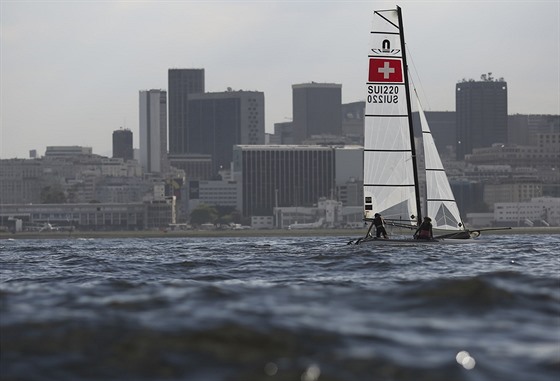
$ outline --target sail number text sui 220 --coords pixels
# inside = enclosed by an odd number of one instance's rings
[[[382,103],[380,104],[389,103],[398,103],[399,97],[398,95],[399,91],[399,86],[383,85],[368,85],[367,94],[367,103]]]

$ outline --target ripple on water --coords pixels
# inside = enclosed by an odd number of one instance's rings
[[[560,239],[556,237],[499,236],[461,247],[416,248],[412,247],[373,248],[346,244],[347,240],[336,237],[265,237],[257,239],[133,239],[30,241],[3,242],[0,257],[0,320],[2,356],[0,372],[5,379],[21,379],[250,380],[345,380],[362,379],[421,380],[556,380],[559,368],[557,345],[560,339],[554,330],[560,313],[558,287]],[[472,370],[465,367],[467,355],[459,363],[456,355],[466,351],[475,362]]]

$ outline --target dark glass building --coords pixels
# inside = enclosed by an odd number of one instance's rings
[[[451,150],[454,150],[457,142],[456,121],[456,113],[447,111],[426,111],[424,112],[437,148],[440,155],[447,153]],[[423,136],[422,135],[419,112],[413,112],[412,115],[415,136],[419,138]]]
[[[204,69],[168,69],[168,96],[169,118],[169,154],[182,154],[187,153],[187,143],[189,139],[188,116],[188,104],[189,94],[205,93],[205,76]]]
[[[274,206],[312,206],[317,203],[320,197],[331,197],[334,192],[335,184],[335,152],[332,147],[314,146],[291,146],[287,145],[267,146],[256,146],[240,145],[234,147],[234,171],[236,179],[242,183],[243,211],[243,216],[272,216]]]
[[[169,155],[170,165],[174,167],[185,171],[186,177],[190,180],[208,180],[212,179],[213,171],[211,155],[197,154],[184,154],[180,155]]]
[[[186,149],[188,154],[211,154],[214,174],[221,169],[229,169],[232,161],[232,154],[233,146],[239,144],[265,144],[264,111],[264,93],[249,91],[228,91],[217,93],[193,94],[189,96],[188,106],[189,110],[188,123],[189,132]]]
[[[483,75],[481,81],[465,81],[456,84],[456,120],[457,132],[456,155],[458,160],[463,160],[465,155],[472,153],[473,148],[488,147],[495,143],[506,143],[508,138],[507,127],[508,120],[507,107],[507,83],[502,79],[496,80],[489,75]]]
[[[127,129],[122,129],[113,131],[112,140],[112,146],[113,158],[121,158],[126,161],[133,159],[133,135],[131,130]]]
[[[293,107],[293,134],[295,143],[300,144],[305,140],[314,135],[333,135],[338,136],[342,135],[342,124],[341,115],[342,111],[341,94],[341,89],[342,85],[329,83],[312,83],[292,85]]]

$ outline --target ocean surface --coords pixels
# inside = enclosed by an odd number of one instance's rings
[[[250,381],[254,380],[329,381],[340,380],[483,381],[558,381],[560,377],[560,235],[483,236],[472,244],[377,247],[345,244],[354,237],[301,237],[217,238],[0,240],[0,380],[129,380]]]

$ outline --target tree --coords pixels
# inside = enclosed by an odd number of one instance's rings
[[[190,213],[190,220],[191,224],[198,225],[206,223],[214,223],[218,218],[218,213],[215,208],[209,206],[204,204],[201,204]]]
[[[58,185],[50,185],[42,188],[40,195],[41,203],[46,204],[55,204],[66,203],[66,196],[62,188]]]

